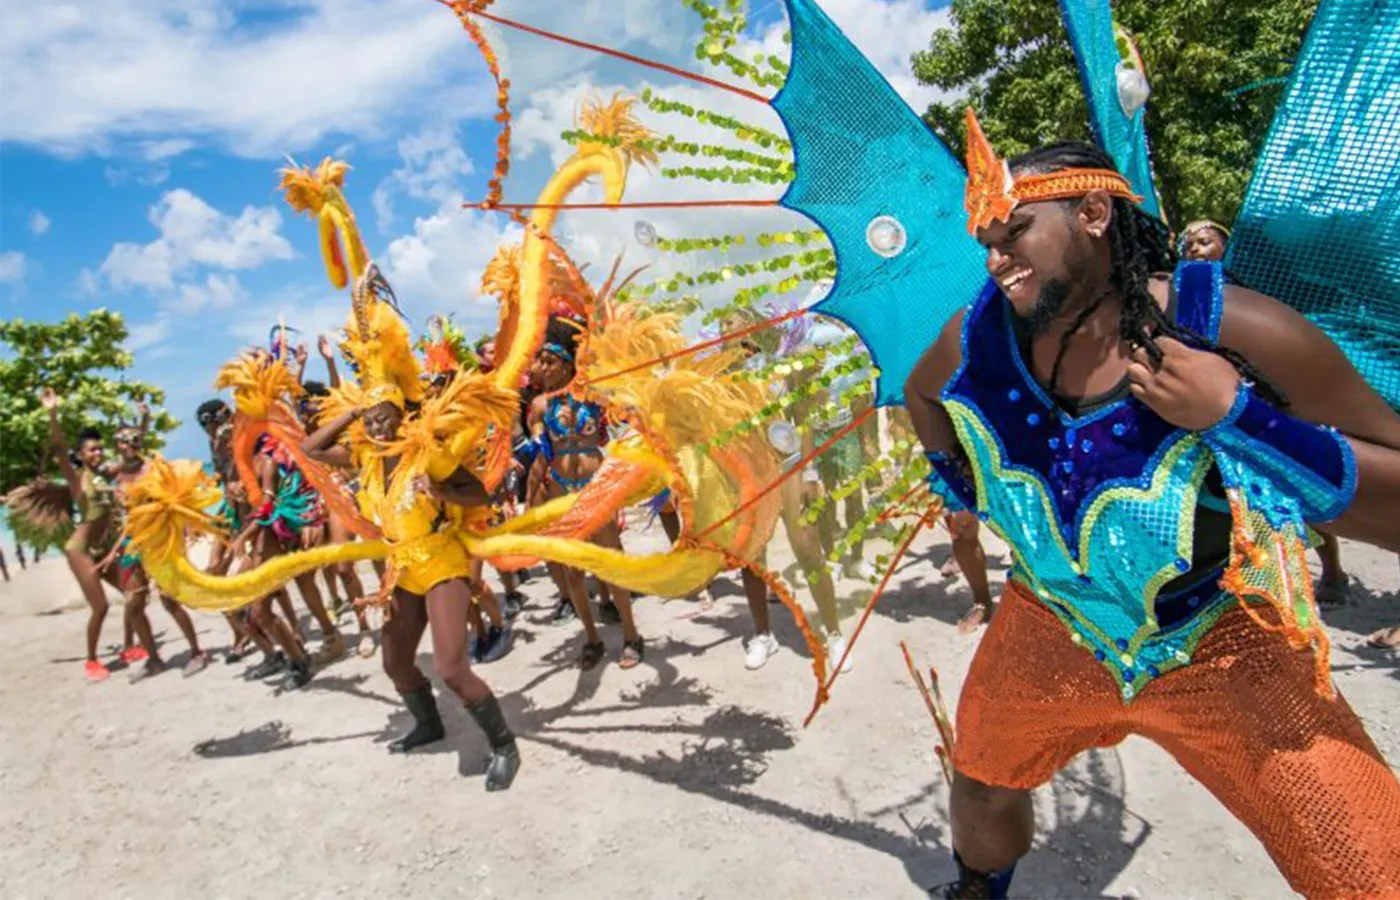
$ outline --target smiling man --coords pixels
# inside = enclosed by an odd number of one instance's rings
[[[1303,522],[1391,549],[1400,544],[1400,524],[1391,511],[1400,496],[1400,422],[1325,335],[1288,307],[1255,293],[1225,285],[1216,263],[1175,263],[1166,230],[1138,208],[1130,187],[1103,152],[1084,144],[1056,144],[1003,164],[969,112],[969,228],[985,248],[991,282],[972,308],[949,323],[907,384],[908,407],[934,469],[930,484],[952,510],[974,511],[1008,542],[1015,558],[1006,593],[971,666],[959,703],[951,811],[958,877],[946,897],[1005,896],[1015,862],[1032,846],[1031,792],[1082,751],[1139,733],[1163,746],[1258,836],[1294,889],[1311,896],[1376,895],[1400,891],[1400,785],[1328,678],[1326,644],[1310,596],[1299,597]]]

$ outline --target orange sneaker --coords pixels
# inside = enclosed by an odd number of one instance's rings
[[[85,676],[89,681],[94,683],[102,681],[106,679],[110,676],[110,671],[102,662],[95,660],[88,660],[85,664]]]
[[[122,651],[119,658],[123,663],[132,664],[142,662],[148,659],[149,655],[145,649],[139,646],[133,646]]]

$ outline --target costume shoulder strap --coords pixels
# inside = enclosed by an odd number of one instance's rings
[[[1213,344],[1218,340],[1223,294],[1223,273],[1219,262],[1188,261],[1178,264],[1172,284],[1176,295],[1176,321],[1179,326],[1201,336]]]

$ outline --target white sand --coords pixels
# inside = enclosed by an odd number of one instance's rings
[[[85,607],[61,559],[51,555],[0,590],[0,897],[231,897],[420,896],[616,898],[922,897],[924,887],[951,877],[945,788],[935,762],[931,724],[908,680],[896,643],[906,639],[920,664],[939,666],[952,702],[976,643],[950,626],[967,603],[965,586],[936,575],[947,548],[941,535],[921,543],[859,643],[856,670],[837,685],[833,702],[804,732],[813,679],[795,631],[774,606],[782,652],[760,673],[743,669],[741,642],[750,624],[735,581],[711,612],[684,602],[639,601],[638,617],[650,643],[644,668],[581,674],[572,666],[581,630],[545,624],[552,590],[536,578],[512,654],[483,669],[520,736],[525,768],[510,793],[487,795],[482,788],[483,740],[458,706],[443,699],[449,739],[409,758],[389,756],[383,745],[405,727],[408,718],[375,659],[350,659],[321,672],[308,690],[282,695],[220,661],[190,680],[176,671],[133,685],[124,671],[93,687],[80,675]],[[1289,893],[1259,844],[1156,746],[1133,738],[1115,750],[1087,754],[1037,797],[1038,848],[1022,865],[1012,892],[1017,896],[1270,897]],[[1400,761],[1399,658],[1358,646],[1372,629],[1400,618],[1396,559],[1368,548],[1343,547],[1357,581],[1351,606],[1331,614],[1336,678],[1392,764]],[[177,667],[187,650],[165,612],[155,608],[152,619]],[[199,617],[201,640],[222,649],[228,630],[217,616]],[[113,608],[102,643],[120,640],[119,610]],[[605,631],[613,660],[621,637],[612,626]],[[633,547],[655,542],[657,535],[632,535]]]

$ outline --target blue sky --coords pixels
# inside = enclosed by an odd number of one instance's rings
[[[210,384],[219,365],[265,334],[281,318],[311,335],[342,323],[349,303],[324,280],[311,222],[294,218],[276,191],[276,170],[287,154],[306,164],[334,154],[353,165],[347,192],[369,247],[419,326],[434,312],[451,313],[471,332],[485,332],[496,311],[477,297],[481,267],[513,231],[503,217],[460,208],[483,195],[494,152],[493,89],[472,45],[450,13],[432,0],[109,0],[97,14],[88,2],[0,0],[5,28],[0,40],[0,316],[46,321],[104,306],[125,314],[137,362],[132,374],[166,390],[169,410],[187,422],[173,437],[168,455],[202,457],[206,448],[191,419],[195,405],[214,394]],[[515,89],[517,163],[507,187],[508,199],[528,200],[568,149],[557,139],[582,97],[655,83],[647,73],[513,33],[499,44]],[[495,12],[687,66],[698,23],[676,0],[498,0]],[[823,6],[917,109],[933,95],[909,77],[907,60],[947,15],[937,0],[823,0]],[[565,226],[581,257],[605,263],[624,249],[637,264],[654,262],[628,238],[634,221],[579,215]],[[776,0],[754,0],[752,42],[777,50],[782,5]],[[660,196],[673,188],[643,175],[634,183],[636,197]],[[765,109],[744,109],[756,122],[773,124]]]

